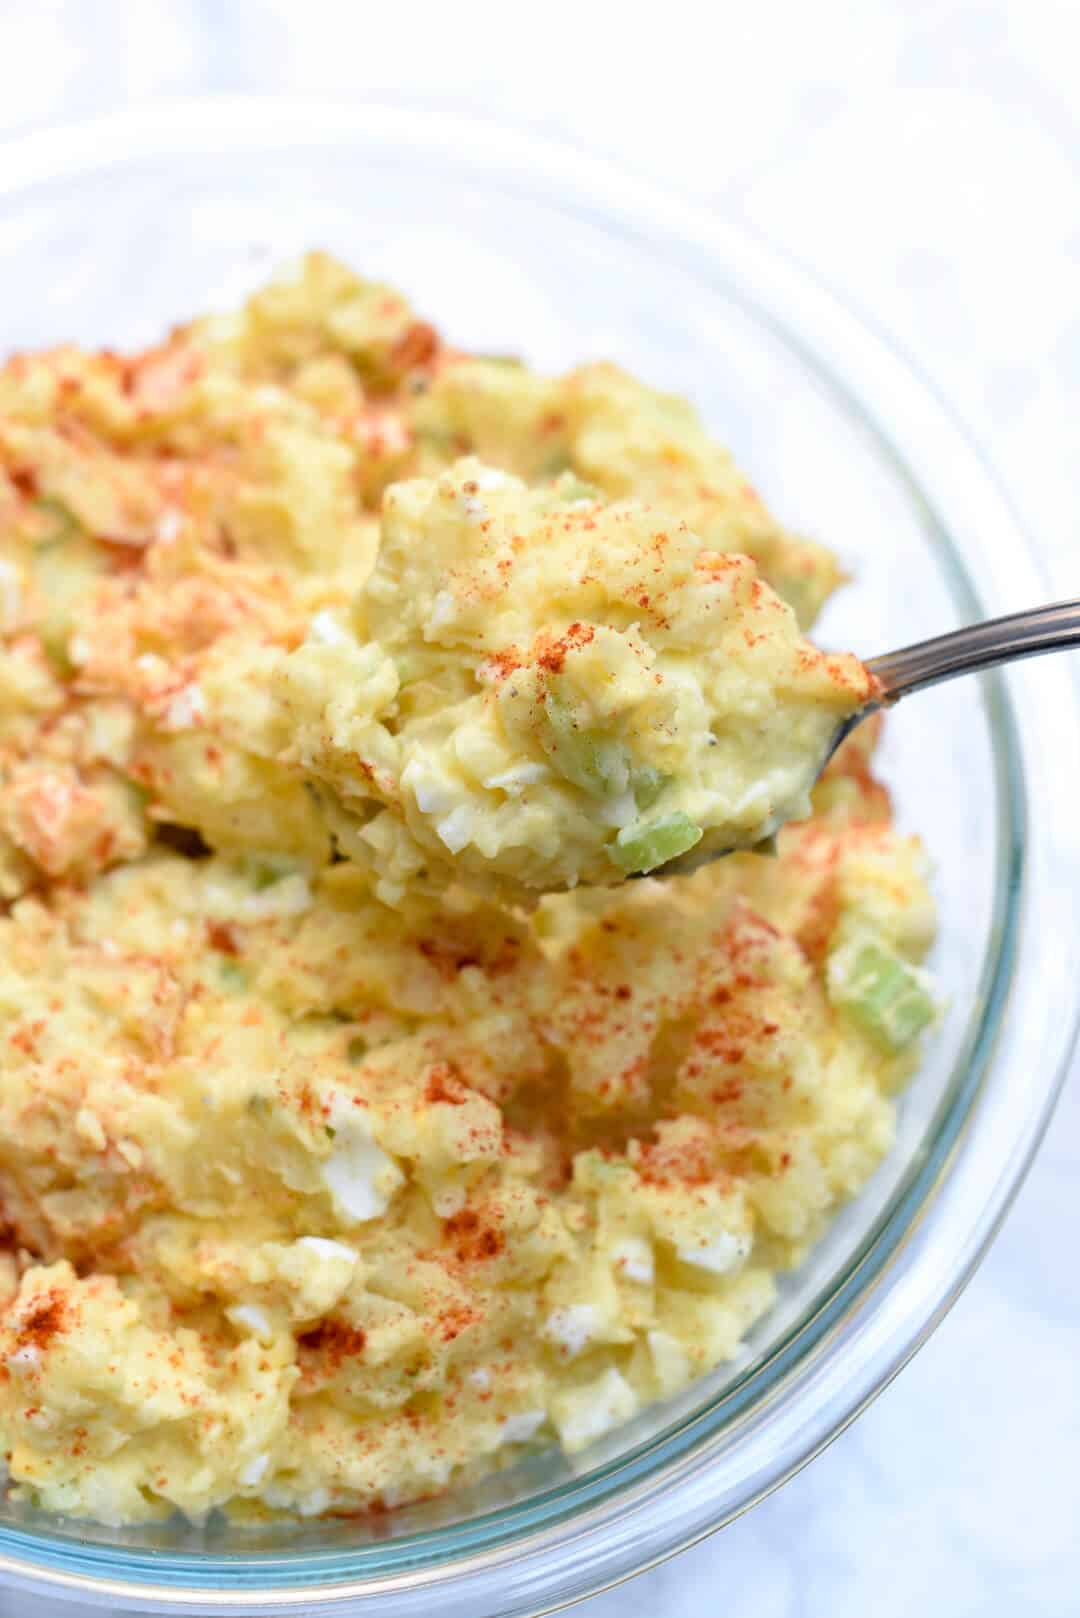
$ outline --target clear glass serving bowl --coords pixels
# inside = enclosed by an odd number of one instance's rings
[[[606,164],[517,131],[411,105],[224,100],[146,108],[80,128],[31,134],[0,151],[0,349],[77,339],[95,345],[140,343],[189,313],[234,302],[278,264],[317,244],[402,287],[462,345],[523,353],[541,368],[612,356],[651,381],[693,396],[785,519],[837,547],[855,575],[820,625],[819,638],[872,655],[977,616],[1040,600],[1045,591],[1020,528],[970,442],[928,387],[890,347],[791,262],[720,217]],[[420,1618],[436,1601],[442,1618],[541,1613],[631,1574],[729,1520],[778,1484],[829,1441],[895,1373],[949,1307],[995,1231],[1045,1126],[1069,1054],[1079,963],[1073,899],[1057,879],[1076,824],[1077,752],[1059,748],[1074,698],[1065,666],[1051,659],[916,698],[890,718],[884,759],[903,823],[924,832],[934,855],[943,926],[934,961],[952,1007],[901,1107],[897,1148],[750,1338],[740,1359],[569,1463],[551,1452],[453,1497],[374,1520],[109,1530],[0,1505],[0,1583],[135,1612],[360,1611],[377,1595],[384,1618]]]

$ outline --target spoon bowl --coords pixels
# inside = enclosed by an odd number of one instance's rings
[[[878,683],[877,695],[837,726],[815,774],[817,780],[837,750],[860,723],[875,712],[895,705],[901,698],[947,680],[1039,654],[1080,647],[1080,599],[1074,599],[1003,616],[931,638],[865,662]],[[690,874],[717,859],[740,850],[737,845],[718,847],[705,838],[691,850],[641,875],[656,878]],[[762,848],[761,842],[745,846]]]

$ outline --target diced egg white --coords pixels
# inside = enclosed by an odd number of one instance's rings
[[[302,873],[291,873],[258,892],[245,894],[235,909],[241,918],[263,919],[299,915],[310,909],[314,901],[309,881]]]
[[[321,1486],[314,1489],[297,1501],[296,1508],[301,1517],[310,1517],[322,1515],[327,1509],[330,1503],[331,1496],[327,1488]]]
[[[580,1353],[595,1336],[599,1325],[599,1313],[592,1304],[576,1304],[554,1310],[548,1317],[542,1329],[543,1335],[572,1357]]]
[[[604,801],[596,808],[596,818],[600,823],[621,829],[639,817],[634,796],[632,791],[627,790],[615,797]]]
[[[193,683],[184,687],[170,698],[163,715],[163,726],[170,731],[181,731],[194,728],[206,718],[206,703],[201,689],[197,684]]]
[[[740,1266],[749,1255],[752,1245],[752,1239],[748,1234],[721,1232],[709,1242],[698,1247],[682,1246],[677,1249],[677,1257],[683,1263],[703,1269],[719,1276],[729,1274]]]
[[[423,814],[446,815],[454,806],[454,796],[448,789],[444,781],[436,775],[426,771],[414,759],[403,769],[400,780],[402,788],[412,793],[418,807]]]
[[[239,1481],[242,1487],[254,1487],[260,1483],[268,1470],[270,1462],[270,1457],[268,1453],[263,1453],[252,1459],[241,1471],[239,1475]]]
[[[440,590],[434,595],[426,628],[432,630],[441,628],[455,616],[456,604],[453,594],[447,590]]]
[[[482,782],[487,789],[497,789],[512,793],[520,792],[524,788],[550,778],[551,772],[546,765],[536,762],[524,762],[499,773],[488,776]]]
[[[349,644],[351,637],[330,611],[323,609],[314,614],[308,626],[307,637],[310,641],[324,645],[337,646]]]
[[[323,1261],[347,1263],[351,1266],[356,1264],[357,1255],[352,1248],[341,1242],[332,1239],[320,1237],[302,1237],[295,1242],[296,1247]]]
[[[388,1510],[392,1510],[402,1505],[412,1502],[414,1497],[407,1485],[396,1485],[391,1483],[384,1486],[382,1493],[382,1500],[384,1505]],[[441,1478],[448,1478],[450,1470],[449,1464],[445,1462],[437,1467],[432,1468],[432,1483]]]
[[[453,1184],[440,1187],[432,1196],[432,1208],[438,1217],[444,1219],[452,1217],[464,1208],[467,1198],[466,1188],[462,1185]]]
[[[380,878],[375,883],[374,890],[376,897],[391,910],[399,908],[405,898],[406,890],[403,884],[397,881]]]
[[[273,1336],[273,1328],[269,1317],[264,1310],[257,1305],[249,1304],[240,1304],[225,1310],[226,1317],[232,1324],[258,1338],[262,1341],[270,1341]]]
[[[28,1344],[17,1349],[7,1357],[8,1366],[37,1366],[42,1358],[40,1350],[35,1344]]]
[[[75,1129],[79,1136],[86,1141],[97,1151],[104,1151],[108,1143],[108,1137],[97,1113],[91,1107],[83,1106],[77,1109],[74,1121]]]
[[[765,812],[769,804],[770,795],[767,783],[759,780],[751,784],[736,801],[732,806],[731,813],[733,818],[756,816]]]
[[[177,539],[181,531],[182,525],[182,517],[180,512],[171,507],[164,510],[157,521],[155,529],[156,540],[163,545],[168,545]]]
[[[611,1256],[618,1271],[626,1279],[642,1284],[652,1284],[655,1274],[654,1254],[651,1245],[641,1237],[627,1236],[618,1241],[611,1247]]]
[[[492,1381],[491,1371],[485,1367],[477,1367],[468,1373],[467,1380],[471,1386],[480,1391],[486,1391],[490,1389]]]
[[[343,1223],[356,1224],[381,1216],[404,1178],[396,1164],[373,1139],[362,1109],[351,1106],[348,1102],[339,1102],[331,1109],[330,1123],[335,1132],[335,1149],[321,1167],[322,1177],[331,1196],[336,1213]]]
[[[638,1408],[637,1398],[632,1388],[618,1370],[610,1367],[601,1377],[581,1388],[556,1397],[552,1402],[552,1412],[563,1446],[569,1451],[575,1451],[594,1441],[632,1417]]]
[[[289,1489],[278,1483],[272,1483],[263,1490],[261,1497],[263,1503],[272,1509],[277,1510],[288,1509],[292,1504],[293,1496]]]
[[[508,474],[496,468],[485,467],[478,470],[474,477],[477,487],[485,492],[509,486],[514,481]]]
[[[523,1443],[531,1439],[547,1419],[545,1410],[534,1410],[513,1414],[502,1422],[500,1430],[500,1443]]]
[[[468,804],[460,804],[436,824],[436,830],[441,840],[451,853],[458,853],[469,843],[472,837],[474,822],[474,811]]]

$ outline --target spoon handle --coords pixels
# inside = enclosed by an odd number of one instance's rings
[[[867,666],[883,684],[883,702],[889,704],[908,694],[953,677],[1039,653],[1080,646],[1080,600],[1071,600],[1028,610],[964,628],[867,661]]]

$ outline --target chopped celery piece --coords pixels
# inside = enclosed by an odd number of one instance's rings
[[[74,525],[35,547],[32,564],[35,587],[44,603],[44,611],[37,624],[37,633],[49,657],[65,675],[72,671],[72,663],[68,653],[69,642],[85,600],[107,568],[107,559],[103,551]]]
[[[56,672],[66,679],[74,673],[74,665],[68,652],[69,633],[64,624],[47,619],[39,628],[38,632],[40,641],[46,655]]]
[[[152,797],[150,789],[141,783],[130,778],[125,778],[124,784],[129,794],[130,800],[135,811],[141,814],[145,811]]]
[[[296,873],[299,868],[296,860],[286,855],[265,854],[252,856],[250,862],[250,878],[256,891],[263,891],[287,877]]]
[[[526,362],[519,356],[511,353],[481,353],[474,356],[475,359],[484,363],[510,368],[523,369]]]
[[[247,989],[247,976],[243,967],[233,960],[225,959],[218,964],[219,979],[223,988],[233,992],[239,992]]]
[[[624,1159],[608,1158],[598,1149],[589,1149],[578,1154],[574,1160],[573,1175],[575,1183],[582,1188],[591,1188],[615,1185],[633,1176],[633,1167]]]
[[[42,538],[36,542],[37,548],[49,548],[66,542],[81,533],[81,526],[67,505],[55,498],[42,496],[34,501],[35,508],[50,519],[51,527],[49,532]]]
[[[447,453],[464,453],[458,448],[457,435],[450,429],[434,425],[421,424],[414,425],[414,436],[417,443],[434,450]]]
[[[566,473],[559,478],[557,492],[562,499],[568,502],[583,500],[597,501],[601,496],[599,489],[595,486],[577,477],[571,473]]]
[[[623,829],[608,850],[612,860],[628,873],[648,872],[686,852],[702,838],[702,829],[691,821],[683,811],[677,811],[650,822],[638,822]]]
[[[636,806],[640,811],[649,808],[656,802],[671,778],[649,765],[638,765],[632,770],[631,784]]]
[[[595,797],[615,796],[625,791],[629,781],[629,755],[626,748],[617,740],[580,726],[572,706],[552,690],[548,690],[543,701],[549,727],[541,731],[540,741],[555,767],[565,778]]]
[[[921,973],[888,947],[873,940],[856,938],[835,949],[830,956],[827,971],[827,987],[830,1000],[867,1034],[892,1051],[899,1051],[911,1042],[933,1019],[934,1004]]]

